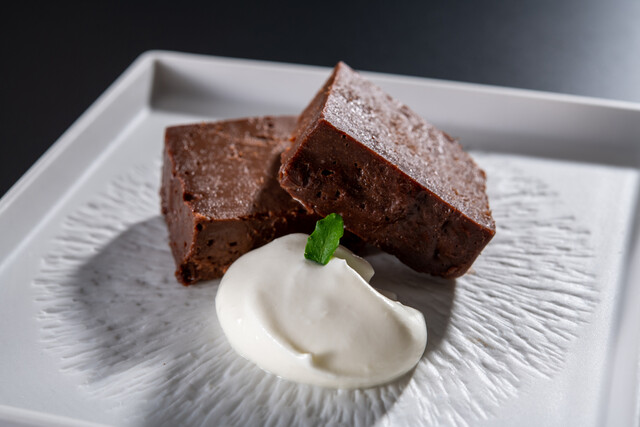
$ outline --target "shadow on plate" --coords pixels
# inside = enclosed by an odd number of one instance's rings
[[[427,345],[423,359],[438,350],[448,328],[451,316],[456,287],[456,280],[443,279],[419,273],[402,264],[389,255],[378,251],[374,251],[367,256],[368,261],[372,264],[375,270],[375,274],[371,281],[372,286],[395,294],[400,302],[421,311],[426,320],[428,335]]]

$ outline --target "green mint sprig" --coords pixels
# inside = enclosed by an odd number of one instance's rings
[[[305,258],[316,262],[322,265],[326,265],[332,257],[339,244],[340,239],[344,233],[344,223],[342,217],[336,213],[332,213],[323,219],[317,221],[314,232],[308,238],[304,254]]]

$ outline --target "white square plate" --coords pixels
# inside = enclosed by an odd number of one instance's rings
[[[640,133],[640,105],[365,72],[368,77],[437,126],[460,139],[487,172],[490,198],[499,231],[469,273],[452,285],[412,272],[384,253],[370,256],[377,273],[373,285],[393,290],[403,302],[423,310],[427,321],[430,343],[417,369],[392,385],[359,391],[337,391],[297,385],[266,374],[234,354],[221,334],[213,308],[217,281],[186,288],[177,285],[158,203],[160,160],[165,126],[196,121],[256,115],[299,113],[329,74],[329,69],[207,57],[169,52],[149,52],[139,58],[56,143],[0,201],[0,422],[22,425],[176,425],[288,425],[292,424],[419,425],[639,425],[639,338],[640,307],[638,235],[636,227]]]

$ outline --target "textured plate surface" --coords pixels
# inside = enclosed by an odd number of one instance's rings
[[[391,385],[358,391],[338,391],[294,384],[269,375],[237,356],[229,347],[217,323],[213,305],[218,281],[185,288],[175,282],[164,222],[159,214],[158,190],[163,130],[166,125],[223,117],[295,113],[301,109],[326,76],[328,70],[215,59],[154,52],[140,59],[74,126],[0,204],[0,225],[8,237],[1,245],[0,352],[0,418],[27,423],[64,423],[61,418],[115,425],[283,425],[302,424],[337,425],[596,425],[610,421],[637,422],[637,378],[620,377],[620,368],[637,375],[637,335],[627,331],[634,319],[627,305],[640,302],[629,286],[635,274],[628,271],[631,244],[636,242],[634,225],[638,178],[634,137],[640,115],[634,106],[388,76],[371,75],[380,85],[446,130],[461,138],[487,173],[490,199],[499,232],[468,274],[455,281],[441,281],[414,272],[380,252],[369,257],[376,270],[372,285],[395,292],[402,302],[420,309],[427,320],[429,340],[425,355],[415,370]],[[603,139],[602,121],[620,125]],[[627,401],[610,404],[615,395],[626,395]],[[554,110],[564,113],[564,123],[555,119]]]

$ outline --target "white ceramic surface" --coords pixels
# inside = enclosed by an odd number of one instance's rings
[[[637,208],[640,125],[640,107],[630,104],[377,74],[367,74],[394,95],[468,146],[489,177],[489,193],[499,232],[468,274],[452,283],[417,274],[384,253],[369,256],[376,270],[372,285],[395,292],[402,302],[422,310],[427,320],[430,343],[417,369],[391,385],[359,391],[337,391],[293,384],[264,373],[232,352],[222,335],[212,308],[218,281],[186,288],[177,285],[158,204],[159,170],[165,125],[226,117],[298,113],[328,75],[327,69],[215,58],[164,52],[143,54],[0,202],[0,421],[14,425],[57,425],[94,423],[112,425],[200,425],[204,424],[265,425],[313,424],[358,425],[635,425],[639,424],[638,289]]]

